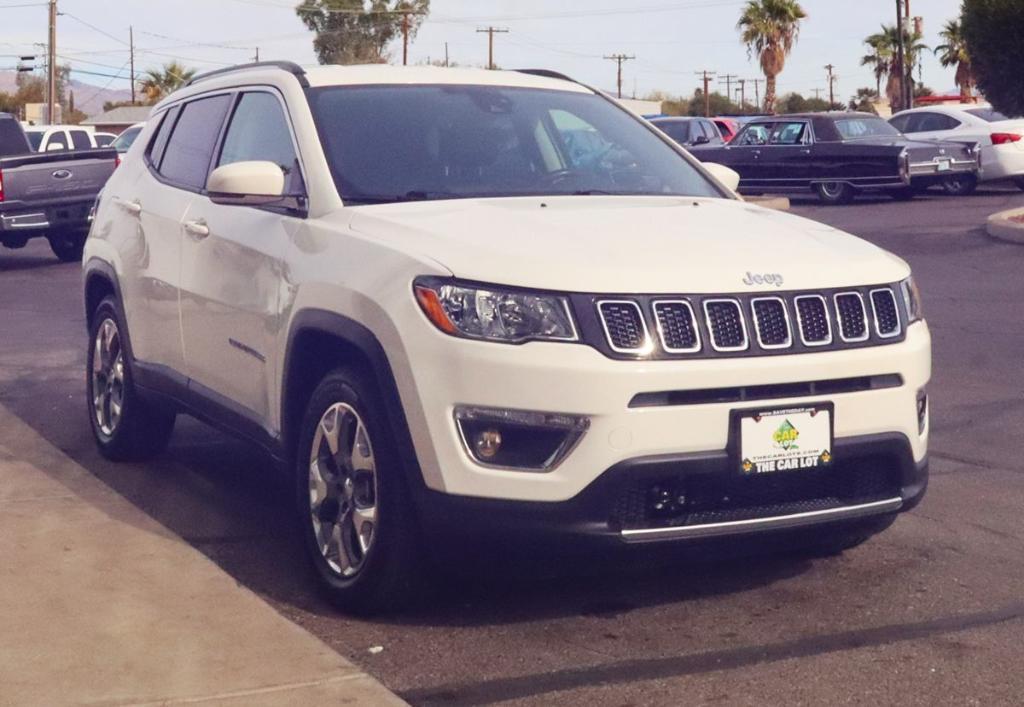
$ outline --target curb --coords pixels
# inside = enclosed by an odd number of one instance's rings
[[[786,211],[790,210],[790,201],[788,197],[770,196],[742,196],[744,201],[766,208],[782,211]]]
[[[1024,208],[1016,208],[994,214],[987,219],[986,229],[990,236],[1001,240],[1020,244],[1024,244]],[[1013,217],[1020,217],[1022,221],[1013,221]]]

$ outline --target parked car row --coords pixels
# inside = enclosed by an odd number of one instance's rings
[[[740,192],[753,193],[813,190],[824,203],[845,204],[863,192],[883,192],[897,199],[908,199],[932,186],[940,186],[950,195],[970,195],[980,182],[1011,179],[1024,190],[1024,120],[1012,120],[986,106],[949,106],[904,111],[888,121],[868,113],[838,112],[756,117],[740,127],[731,139],[723,139],[718,120],[688,117],[652,119],[652,123],[703,161],[727,165],[740,175]]]

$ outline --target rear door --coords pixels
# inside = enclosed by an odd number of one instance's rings
[[[184,220],[181,302],[183,336],[189,375],[193,382],[245,408],[238,412],[267,428],[275,400],[271,399],[278,366],[276,342],[282,324],[279,310],[282,279],[281,261],[291,234],[302,220],[279,209],[215,204],[204,195],[196,199]],[[285,193],[298,194],[304,190],[296,145],[283,99],[271,89],[240,92],[212,166],[216,167],[243,161],[271,161],[285,172]]]

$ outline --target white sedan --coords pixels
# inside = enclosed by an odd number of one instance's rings
[[[1024,119],[1011,119],[987,105],[965,104],[922,107],[901,112],[893,116],[888,122],[909,137],[918,140],[937,140],[978,143],[981,150],[981,170],[976,179],[971,175],[952,175],[943,185],[947,192],[954,195],[964,195],[973,192],[978,182],[1011,179],[1024,191]]]

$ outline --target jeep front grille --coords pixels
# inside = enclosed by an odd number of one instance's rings
[[[577,313],[589,308],[593,315],[580,317],[582,339],[613,358],[702,358],[732,356],[779,355],[897,343],[905,338],[907,317],[902,300],[891,285],[834,290],[746,294],[657,296],[635,295],[617,295],[613,298],[596,295],[571,295]]]

